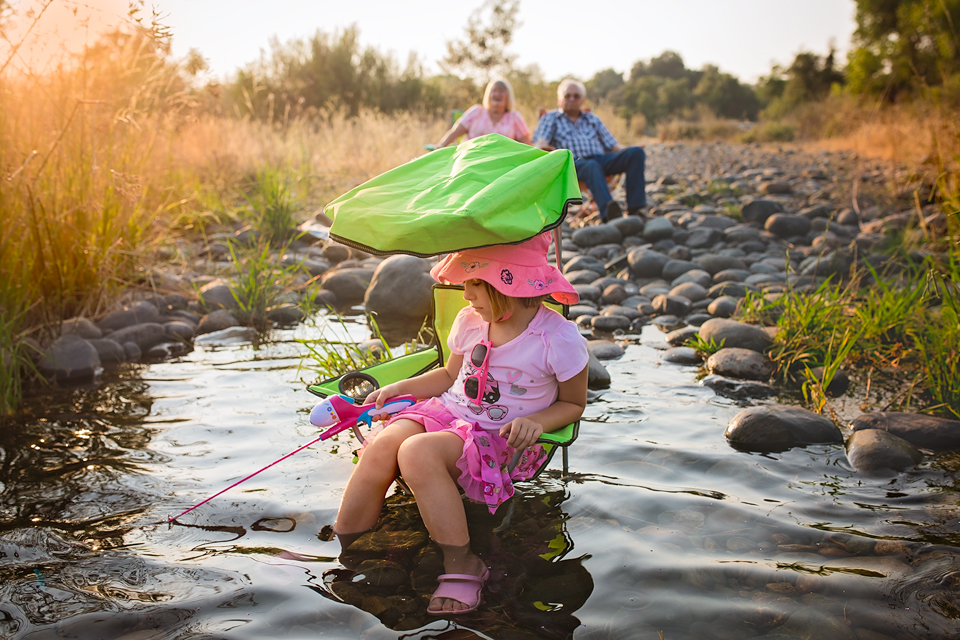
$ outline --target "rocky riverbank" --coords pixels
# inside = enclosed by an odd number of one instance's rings
[[[663,362],[703,367],[703,384],[748,406],[728,424],[726,437],[733,447],[769,452],[812,443],[846,442],[850,464],[867,474],[898,473],[913,467],[925,456],[960,448],[960,422],[894,412],[868,413],[845,425],[795,406],[770,404],[785,391],[770,380],[775,367],[766,354],[775,337],[775,327],[753,326],[732,319],[747,294],[775,299],[786,291],[813,290],[829,276],[840,279],[869,264],[878,271],[895,267],[889,253],[880,250],[891,234],[923,233],[928,238],[946,230],[945,216],[931,205],[918,209],[912,196],[917,189],[899,169],[861,162],[847,155],[720,144],[655,144],[647,148],[650,208],[644,217],[625,217],[603,224],[588,215],[574,215],[563,225],[561,255],[564,272],[580,293],[581,301],[569,314],[591,341],[590,386],[596,393],[609,386],[610,377],[602,362],[623,355],[622,345],[650,322],[664,331]],[[181,240],[160,249],[158,262],[147,275],[153,294],[133,294],[123,307],[98,319],[73,318],[64,322],[59,337],[38,347],[40,372],[66,383],[93,378],[103,366],[179,356],[196,344],[257,340],[259,333],[238,320],[251,303],[233,278],[238,263],[230,247],[256,244],[257,231],[246,227],[217,233],[201,244]],[[322,224],[310,223],[304,236],[271,258],[285,284],[264,310],[266,321],[284,325],[299,322],[313,307],[374,313],[385,338],[393,344],[415,337],[430,309],[430,261],[409,256],[373,257],[326,240]],[[831,394],[852,393],[842,372],[831,380]],[[689,343],[719,345],[708,357]]]

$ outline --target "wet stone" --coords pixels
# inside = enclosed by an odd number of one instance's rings
[[[214,281],[205,286],[200,289],[199,293],[202,306],[208,310],[215,309],[236,309],[239,305],[237,301],[234,297],[230,287],[220,281]]]
[[[239,326],[239,322],[229,310],[222,309],[210,313],[202,317],[195,331],[197,336],[223,330],[232,327]]]
[[[617,315],[629,318],[632,321],[639,319],[643,314],[638,309],[619,305],[612,305],[607,307],[603,310],[602,315]]]
[[[122,345],[111,339],[94,339],[88,341],[93,345],[97,352],[101,363],[106,364],[123,362],[127,360],[127,355]]]
[[[737,378],[752,380],[768,380],[774,369],[774,366],[767,357],[753,350],[733,347],[734,348],[722,348],[707,359],[706,366],[710,373]]]
[[[291,303],[272,307],[267,312],[267,319],[279,325],[283,326],[295,324],[303,320],[304,316],[303,310],[298,306]]]
[[[776,396],[780,393],[778,389],[768,384],[753,381],[735,380],[718,375],[710,375],[703,378],[700,382],[703,386],[713,389],[716,394],[730,399],[741,400],[766,398]]]
[[[801,408],[786,405],[752,407],[745,409],[732,418],[724,434],[728,441],[737,448],[755,451],[777,451],[808,444],[825,443],[842,443],[842,437],[836,426],[827,418]]]
[[[89,319],[82,317],[76,317],[64,321],[61,326],[61,335],[65,335],[74,334],[80,337],[88,340],[101,338],[103,334],[102,330]]]
[[[591,326],[598,331],[607,332],[612,332],[618,330],[626,330],[630,329],[632,323],[630,318],[618,315],[598,315],[591,318]]]
[[[686,365],[698,365],[701,361],[695,349],[688,347],[675,347],[664,352],[661,357],[663,361],[675,364]]]
[[[735,314],[739,305],[738,299],[731,296],[723,295],[712,300],[707,309],[711,316],[718,318],[729,318]]]
[[[77,381],[91,378],[96,374],[101,364],[97,349],[88,341],[77,336],[68,334],[59,338],[44,350],[44,355],[38,364],[38,369],[44,375],[62,381]]]
[[[600,360],[610,360],[619,358],[624,355],[624,351],[623,347],[616,343],[608,340],[590,340],[587,344],[589,352]]]
[[[960,449],[960,421],[918,414],[894,412],[878,412],[858,416],[851,425],[853,430],[876,429],[893,434],[917,447],[938,452]]]
[[[707,342],[713,341],[717,345],[722,344],[726,348],[742,348],[762,352],[769,348],[772,342],[768,334],[760,327],[722,318],[714,318],[702,324],[699,330],[700,338]]]
[[[97,322],[97,326],[105,333],[138,324],[158,321],[160,317],[159,311],[155,305],[144,301],[130,306],[121,311],[113,312]]]
[[[386,588],[395,588],[409,583],[408,573],[400,564],[388,560],[376,559],[362,561],[354,570],[356,574],[352,581],[357,583]],[[354,551],[352,546],[349,551]]]
[[[195,339],[195,344],[200,345],[214,346],[252,342],[256,340],[256,331],[250,327],[235,326],[225,329],[204,334]]]
[[[673,346],[682,346],[689,340],[698,335],[698,327],[688,326],[669,332],[666,337],[666,341]]]
[[[146,350],[164,340],[166,336],[166,332],[164,326],[155,322],[147,322],[116,330],[107,336],[111,339],[122,344],[129,341],[136,343],[141,350]]]
[[[660,277],[664,267],[671,258],[661,253],[648,249],[641,248],[630,251],[628,255],[628,260],[629,268],[634,277],[641,278]]]
[[[195,327],[187,322],[174,321],[163,324],[168,336],[185,341],[189,341],[193,339],[195,332]]]
[[[609,388],[611,381],[611,377],[609,373],[601,363],[599,359],[591,353],[589,356],[588,367],[588,388],[596,390]]]
[[[908,470],[923,460],[923,456],[915,447],[905,440],[888,432],[875,429],[861,429],[853,432],[846,444],[847,457],[853,467],[859,471],[874,475],[887,475]]]
[[[320,283],[321,287],[333,291],[339,304],[345,306],[350,306],[362,303],[367,289],[373,276],[372,270],[365,268],[340,268],[323,274]]]
[[[677,316],[682,316],[687,314],[691,309],[692,304],[690,300],[682,296],[665,294],[659,294],[652,301],[653,306],[656,313]]]

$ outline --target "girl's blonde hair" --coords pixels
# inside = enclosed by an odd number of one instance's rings
[[[492,315],[498,319],[502,319],[505,315],[513,310],[515,305],[519,305],[526,308],[530,308],[538,306],[545,300],[549,298],[549,295],[544,295],[532,297],[511,297],[502,293],[486,281],[477,279],[483,285],[487,293],[490,303]]]
[[[504,79],[495,79],[488,83],[483,96],[482,104],[485,109],[490,109],[490,95],[493,89],[498,86],[506,91],[507,95],[505,111],[510,111],[514,110],[515,104],[515,98],[513,89],[509,82]]]

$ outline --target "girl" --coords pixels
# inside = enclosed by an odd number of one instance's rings
[[[412,491],[429,534],[442,550],[445,573],[427,608],[430,614],[458,614],[476,610],[489,571],[481,559],[471,552],[461,489],[469,499],[487,503],[491,513],[514,493],[512,482],[531,478],[545,460],[543,448],[535,443],[542,433],[556,430],[579,419],[586,404],[588,351],[575,325],[541,303],[549,294],[566,305],[578,302],[578,293],[556,268],[547,263],[548,232],[518,245],[500,245],[449,254],[430,271],[438,282],[464,284],[463,298],[469,303],[455,318],[448,341],[450,354],[445,367],[378,389],[367,400],[381,406],[387,399],[407,393],[424,400],[388,420],[385,427],[368,443],[346,487],[334,529],[344,548],[377,523],[386,491],[399,472]],[[515,451],[524,451],[520,462],[511,473],[506,469]]]

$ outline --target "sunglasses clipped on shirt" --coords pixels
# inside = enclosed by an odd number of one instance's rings
[[[464,393],[475,405],[480,405],[485,390],[486,382],[489,366],[489,358],[492,347],[492,342],[483,340],[475,345],[470,354],[470,362],[477,371],[464,379]]]

